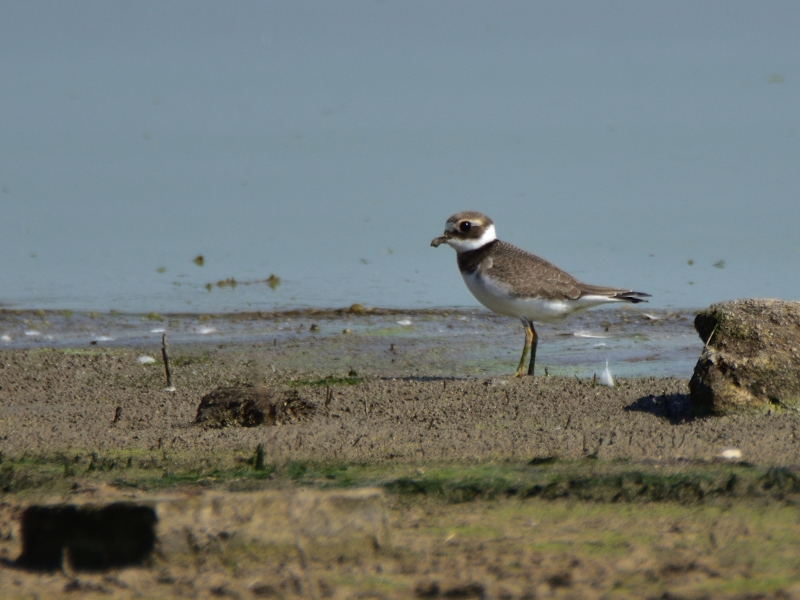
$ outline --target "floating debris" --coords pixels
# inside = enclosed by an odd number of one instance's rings
[[[165,333],[165,328],[155,328],[150,330],[151,333]]]
[[[656,321],[661,319],[662,317],[659,316],[651,313],[642,313],[644,317],[648,319],[649,320]]]
[[[11,336],[7,334],[2,334],[4,335],[0,336],[0,341],[2,341],[6,343],[10,343],[12,341],[12,337]]]
[[[720,260],[713,264],[713,265],[715,268],[722,269],[725,267],[725,260]]]
[[[194,258],[193,262],[198,266],[203,266],[204,264],[204,256],[202,255],[198,255]]]
[[[42,333],[36,330],[26,330],[25,332],[24,330],[24,335],[32,337],[40,336],[41,334]]]
[[[412,322],[410,318],[405,318],[400,320],[396,321],[397,324],[403,326],[412,326]]]
[[[102,342],[115,341],[115,338],[108,336],[103,335],[101,336],[95,337],[93,341],[96,342]]]
[[[694,260],[693,259],[689,259],[688,261],[687,259],[687,265],[692,266],[694,264]]]
[[[152,312],[148,313],[147,318],[148,320],[163,321],[164,317],[159,314],[155,312]]]
[[[164,273],[166,270],[166,268],[162,266],[156,269],[156,272],[160,274]]]
[[[156,362],[156,358],[146,355],[142,355],[137,358],[137,361],[143,365],[148,364],[152,364]]]
[[[310,328],[308,329],[312,332],[316,332],[320,331],[320,329],[319,325],[315,324],[311,324]]]
[[[279,286],[281,282],[280,278],[273,274],[265,280],[259,280],[239,281],[232,277],[212,283],[210,282],[204,286],[210,293],[215,285],[220,288],[229,287],[233,289],[240,285],[250,286],[249,285],[266,283],[273,290]]]
[[[601,373],[600,378],[600,384],[610,387],[614,387],[614,383],[612,375],[609,368],[608,361],[606,361],[606,366],[605,370]]]
[[[214,333],[218,330],[214,327],[207,326],[197,327],[197,333],[203,335],[207,335],[213,333]]]

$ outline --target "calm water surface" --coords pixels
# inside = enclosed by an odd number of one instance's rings
[[[414,309],[477,305],[461,281],[451,249],[428,247],[450,214],[466,208],[492,216],[501,238],[538,254],[590,283],[625,286],[653,294],[650,310],[690,309],[738,296],[800,298],[800,110],[800,4],[789,2],[740,3],[538,2],[292,2],[5,3],[0,26],[0,307],[128,312],[226,312],[363,305]],[[272,273],[281,281],[271,288],[264,282]]]

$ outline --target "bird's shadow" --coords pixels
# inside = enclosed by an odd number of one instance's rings
[[[623,409],[629,411],[646,412],[652,414],[657,417],[667,419],[671,424],[676,425],[693,421],[697,418],[692,407],[689,394],[667,394],[658,396],[651,395],[644,397],[638,399]]]

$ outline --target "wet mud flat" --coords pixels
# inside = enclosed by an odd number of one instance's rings
[[[156,349],[164,331],[174,345],[220,345],[249,350],[249,354],[269,367],[310,371],[336,371],[353,368],[359,372],[387,376],[429,376],[456,377],[504,375],[515,369],[525,338],[518,322],[483,310],[453,309],[407,310],[370,308],[357,304],[344,308],[214,314],[136,314],[0,309],[0,349],[19,349],[120,347]],[[703,345],[692,327],[693,311],[648,310],[624,307],[616,310],[597,310],[584,313],[560,324],[546,324],[536,328],[540,337],[537,365],[554,375],[590,377],[603,371],[607,360],[615,377],[667,376],[689,377]]]
[[[798,416],[789,412],[761,418],[694,418],[688,404],[688,378],[629,378],[608,389],[589,377],[514,378],[497,374],[454,377],[408,369],[417,359],[387,350],[376,369],[368,352],[326,362],[325,340],[307,338],[271,344],[173,344],[170,349],[177,392],[166,392],[158,345],[7,350],[0,352],[0,482],[3,492],[1,580],[8,597],[80,595],[103,597],[487,597],[496,598],[565,597],[795,597],[800,552]],[[39,569],[14,563],[22,553],[21,513],[30,506],[105,506],[116,503],[151,505],[168,496],[194,503],[217,493],[220,519],[258,494],[275,494],[298,507],[297,493],[332,495],[375,489],[387,529],[386,536],[317,553],[298,535],[284,545],[238,545],[236,530],[190,532],[194,542],[182,553],[154,552],[138,564],[93,569],[74,564],[67,547],[55,568]],[[210,428],[193,425],[201,398],[216,388],[247,383],[289,391],[316,408],[311,416],[270,426]],[[742,452],[739,462],[725,462],[719,455],[732,447]],[[337,508],[357,521],[360,512],[344,501]],[[297,527],[304,531],[306,515],[298,511]],[[176,513],[165,513],[159,527],[166,527]],[[157,359],[150,365],[137,361],[144,354]]]

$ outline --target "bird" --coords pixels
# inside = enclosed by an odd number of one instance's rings
[[[493,221],[484,214],[474,211],[465,211],[454,214],[446,221],[444,234],[431,240],[431,246],[437,247],[444,243],[455,249],[459,269],[467,287],[478,301],[493,312],[521,320],[525,331],[525,343],[515,377],[526,375],[525,367],[526,357],[531,354],[527,374],[533,377],[538,339],[534,323],[557,322],[573,314],[598,305],[620,302],[636,303],[643,302],[651,294],[618,288],[585,284],[544,259],[497,238]]]

